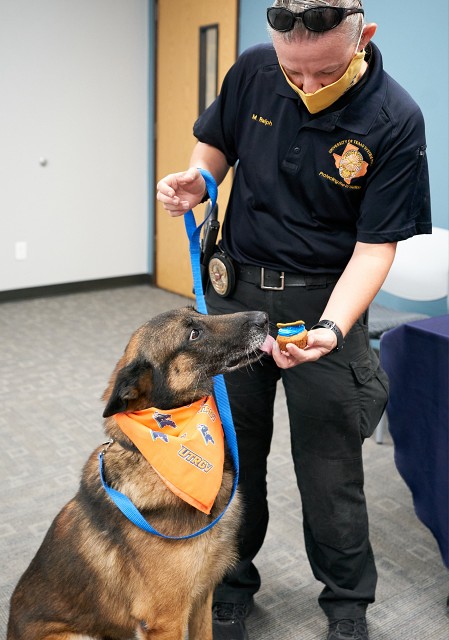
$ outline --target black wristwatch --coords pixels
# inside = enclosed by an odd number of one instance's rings
[[[316,324],[310,330],[321,328],[326,328],[332,330],[336,336],[337,340],[337,345],[332,352],[337,351],[337,352],[342,350],[344,345],[344,340],[343,335],[341,331],[334,321],[323,319]]]

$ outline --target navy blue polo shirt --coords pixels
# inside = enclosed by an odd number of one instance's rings
[[[255,46],[243,53],[226,75],[219,97],[199,118],[194,126],[194,134],[198,140],[222,150],[230,166],[237,164],[231,195],[223,226],[223,246],[236,262],[301,273],[341,273],[351,257],[356,242],[383,243],[399,241],[417,234],[431,232],[430,203],[424,122],[421,111],[409,94],[384,71],[380,51],[375,45],[370,45],[368,69],[361,81],[325,111],[311,115],[284,78],[272,44]]]

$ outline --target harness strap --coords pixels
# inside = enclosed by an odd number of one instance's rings
[[[120,492],[107,485],[104,476],[104,456],[106,448],[99,453],[99,468],[100,478],[105,491],[121,512],[132,522],[146,532],[163,538],[175,540],[182,540],[196,537],[211,529],[223,516],[233,499],[237,488],[239,476],[239,466],[237,440],[227,393],[223,375],[214,377],[214,393],[222,424],[225,437],[227,442],[234,468],[234,479],[230,499],[224,510],[211,522],[200,530],[184,536],[171,536],[161,533],[149,524],[129,498]],[[201,255],[200,240],[201,230],[207,218],[197,227],[192,209],[190,210],[184,216],[186,230],[190,244],[190,255],[194,287],[198,311],[204,314],[208,314],[202,285],[200,259]],[[214,178],[209,172],[203,169],[199,169],[205,181],[212,204],[210,213],[216,204],[217,194],[217,186]]]

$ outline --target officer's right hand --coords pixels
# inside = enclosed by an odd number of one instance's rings
[[[206,191],[206,182],[197,168],[190,168],[189,170],[182,172],[171,174],[161,179],[157,185],[157,198],[168,212],[172,216],[179,216],[184,214],[202,201]]]

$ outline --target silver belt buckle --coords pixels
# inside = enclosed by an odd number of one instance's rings
[[[281,285],[277,287],[275,286],[271,286],[265,285],[265,270],[262,266],[261,269],[261,275],[260,288],[264,290],[268,290],[283,291],[285,287],[285,273],[282,271],[280,274],[280,279]]]

